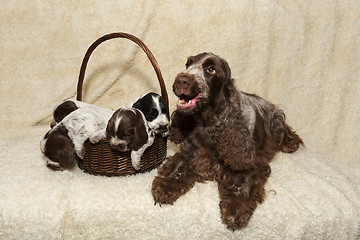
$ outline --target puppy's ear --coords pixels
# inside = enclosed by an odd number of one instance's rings
[[[74,147],[73,146],[72,141],[68,141],[67,144],[67,146],[64,146],[64,148],[58,150],[58,156],[59,164],[64,167],[68,169],[72,168],[75,164],[76,160]]]
[[[145,126],[143,124],[139,124],[137,127],[133,128],[134,130],[134,141],[133,150],[137,150],[143,146],[148,140],[148,134],[147,134]]]
[[[139,111],[143,111],[143,107],[141,101],[142,98],[139,99],[139,100],[134,103],[132,107],[141,110]]]
[[[64,118],[72,112],[78,109],[78,108],[74,102],[70,100],[66,101],[65,101],[55,108],[53,115],[55,121],[58,123],[64,119],[62,118]]]
[[[112,132],[114,135],[115,124],[116,116],[118,115],[118,111],[120,111],[118,110],[116,111],[115,111],[109,120],[106,128],[106,137],[109,141],[111,137]]]
[[[58,169],[52,169],[55,170],[62,170],[65,168],[69,169],[73,167],[76,159],[74,147],[72,140],[65,134],[59,131],[58,131],[51,134],[50,133],[45,144],[44,153],[51,161],[59,163],[61,167]]]

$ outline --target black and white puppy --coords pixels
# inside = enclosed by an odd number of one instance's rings
[[[145,118],[144,114],[139,110],[135,108],[120,108],[113,114],[108,123],[106,130],[106,137],[109,141],[112,148],[124,152],[131,151],[131,155],[132,165],[135,170],[139,170],[141,166],[141,158],[144,152],[147,148],[153,144],[155,138],[155,134],[149,127]]]
[[[146,119],[151,130],[156,134],[158,134],[164,137],[168,136],[169,132],[169,111],[163,99],[160,95],[151,92],[142,96],[133,103],[132,106],[133,107],[140,110],[144,115]]]
[[[50,169],[57,170],[63,170],[66,168],[71,168],[74,164],[76,159],[76,155],[82,159],[84,156],[84,143],[88,138],[91,143],[97,143],[106,136],[106,128],[108,121],[114,112],[113,110],[103,108],[75,100],[71,99],[65,100],[56,107],[54,111],[54,121],[52,124],[52,129],[47,132],[41,140],[40,147],[43,153],[47,158],[47,165]]]

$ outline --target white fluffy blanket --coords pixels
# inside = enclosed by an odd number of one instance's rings
[[[358,0],[333,1],[281,0],[249,1],[128,1],[124,0],[96,1],[25,1],[16,0],[3,2],[0,7],[0,135],[0,239],[360,239],[360,233],[360,123],[360,5]],[[219,200],[216,183],[198,184],[172,206],[154,206],[151,194],[151,183],[157,171],[126,177],[102,177],[89,175],[76,168],[72,171],[54,172],[47,169],[39,147],[40,138],[49,129],[50,115],[54,105],[63,99],[75,95],[79,67],[86,50],[94,40],[107,33],[120,31],[132,33],[142,39],[155,55],[165,79],[170,99],[171,111],[175,108],[176,99],[171,90],[173,79],[184,67],[187,56],[210,50],[228,60],[237,86],[240,90],[255,93],[279,105],[284,109],[289,123],[304,140],[306,147],[293,154],[278,153],[271,165],[272,173],[266,186],[267,196],[264,203],[257,208],[247,227],[234,232],[228,230],[221,222],[218,204]],[[117,39],[103,44],[95,50],[90,60],[85,78],[84,101],[110,108],[124,106],[142,94],[159,89],[154,71],[141,49],[128,40]],[[169,143],[168,155],[175,153],[177,148]]]

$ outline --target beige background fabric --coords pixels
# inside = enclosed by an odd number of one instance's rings
[[[360,3],[356,0],[336,1],[276,0],[254,1],[128,1],[124,0],[98,1],[15,1],[2,2],[0,9],[0,192],[0,238],[16,238],[20,236],[37,239],[80,238],[93,239],[140,237],[153,239],[190,238],[225,237],[260,238],[283,237],[287,238],[334,237],[357,239],[360,231],[359,169],[360,157]],[[157,171],[125,178],[106,178],[90,176],[78,170],[56,173],[47,170],[38,146],[40,139],[47,130],[53,108],[61,100],[75,96],[80,65],[87,48],[98,38],[110,32],[128,32],[142,39],[155,55],[165,80],[170,100],[171,111],[175,109],[176,100],[171,87],[176,74],[183,70],[187,57],[208,50],[226,59],[232,70],[232,75],[239,90],[257,94],[280,106],[285,112],[289,123],[303,139],[306,146],[293,155],[278,154],[274,160],[272,174],[266,188],[276,190],[277,194],[269,196],[256,212],[248,227],[234,233],[226,230],[219,216],[216,183],[199,184],[173,206],[154,208],[150,191],[152,179]],[[113,109],[127,105],[141,95],[151,91],[160,92],[154,70],[142,50],[129,40],[114,39],[100,45],[91,56],[86,73],[84,85],[84,101]],[[173,154],[177,149],[170,144],[168,154]]]

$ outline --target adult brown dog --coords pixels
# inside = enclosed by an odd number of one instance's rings
[[[211,53],[204,53],[188,58],[185,71],[177,75],[172,89],[179,100],[177,109],[172,115],[172,121],[170,129],[170,140],[181,145],[181,151],[170,157],[158,170],[158,174],[153,181],[152,192],[155,202],[161,204],[173,204],[180,196],[184,194],[197,182],[203,182],[209,180],[217,180],[220,199],[220,209],[223,222],[232,230],[238,229],[247,224],[257,205],[263,201],[265,196],[264,186],[270,174],[271,170],[269,163],[278,151],[290,153],[296,151],[303,142],[299,136],[286,124],[284,112],[271,103],[255,95],[239,92],[234,85],[229,66],[225,60]]]

